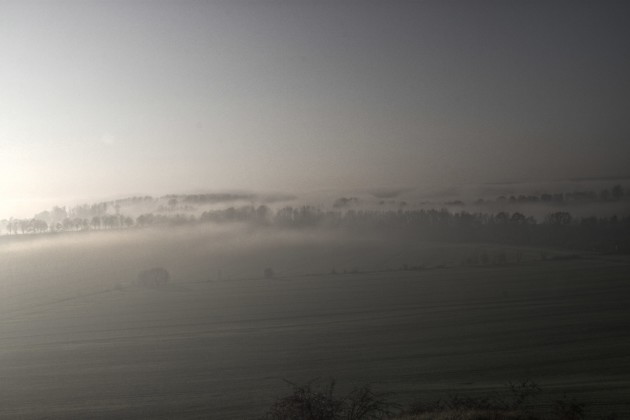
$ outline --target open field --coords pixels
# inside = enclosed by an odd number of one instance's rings
[[[525,258],[522,263],[468,267],[454,265],[468,252],[484,246],[402,244],[324,236],[249,237],[246,247],[230,232],[216,232],[209,236],[157,234],[99,235],[1,243],[2,282],[0,289],[0,418],[255,418],[288,389],[281,378],[299,382],[335,376],[342,387],[373,382],[378,390],[396,393],[391,398],[405,404],[419,397],[429,399],[458,392],[477,393],[501,387],[509,380],[532,379],[554,396],[566,392],[607,411],[630,413],[626,397],[630,392],[630,259],[590,256],[573,260],[543,261]],[[170,269],[173,279],[167,287],[156,289],[138,287],[133,281],[138,270],[156,265]],[[427,269],[415,271],[393,270],[404,263],[427,265]],[[270,265],[279,275],[273,279],[262,279],[262,269]],[[524,255],[537,255],[535,250],[523,250]],[[326,274],[334,267],[339,274]]]

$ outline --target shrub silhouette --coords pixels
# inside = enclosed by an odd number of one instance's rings
[[[371,420],[387,418],[393,414],[393,410],[397,408],[396,404],[387,401],[384,394],[375,394],[369,386],[357,387],[347,395],[339,397],[335,395],[335,381],[331,380],[328,384],[318,387],[313,386],[314,380],[304,385],[299,385],[286,381],[292,388],[291,394],[276,401],[264,417],[267,420],[333,420],[337,419],[356,420]]]
[[[538,399],[542,393],[541,387],[534,382],[527,380],[514,383],[510,381],[502,392],[490,392],[483,395],[470,396],[464,395],[452,395],[444,399],[429,401],[417,401],[405,410],[400,411],[400,405],[387,401],[384,394],[375,394],[368,385],[356,388],[346,396],[338,397],[335,393],[335,381],[331,381],[321,386],[313,386],[314,380],[305,385],[299,385],[286,381],[292,388],[292,394],[276,400],[263,419],[268,420],[351,420],[370,419],[426,420],[586,420],[586,405],[564,395],[561,399],[555,400],[551,406],[542,403]],[[614,420],[618,418],[614,413],[595,417],[604,420]]]

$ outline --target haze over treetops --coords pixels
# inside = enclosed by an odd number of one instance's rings
[[[298,1],[137,2],[21,1],[0,2],[0,158],[0,215],[7,216],[21,210],[46,208],[65,200],[101,198],[122,194],[162,194],[200,190],[248,189],[292,192],[327,188],[410,187],[520,180],[538,180],[628,175],[630,119],[626,117],[630,90],[629,4],[622,2],[448,2]]]

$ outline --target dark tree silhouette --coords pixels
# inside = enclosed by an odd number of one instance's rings
[[[170,275],[168,271],[163,268],[159,267],[155,267],[147,270],[141,271],[138,275],[138,284],[145,287],[156,288],[166,285],[170,279]]]

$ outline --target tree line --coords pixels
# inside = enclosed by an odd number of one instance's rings
[[[501,212],[494,214],[449,211],[445,209],[395,210],[325,210],[311,206],[287,207],[273,210],[265,205],[247,205],[203,212],[199,215],[176,213],[165,214],[155,213],[144,213],[134,218],[120,213],[108,213],[106,208],[102,206],[93,210],[105,213],[87,218],[69,215],[64,208],[53,208],[50,213],[66,217],[50,223],[37,217],[26,219],[10,219],[4,223],[6,231],[9,235],[55,232],[103,230],[141,228],[151,226],[191,225],[207,223],[244,223],[252,225],[290,229],[319,228],[343,229],[353,232],[395,233],[412,239],[463,242],[480,242],[536,246],[550,246],[604,252],[630,253],[630,216],[620,217],[585,217],[577,218],[564,211],[552,212],[540,221],[519,212]]]
[[[522,195],[524,194],[504,196],[504,195],[497,197],[496,201],[500,202],[505,201],[523,203],[555,203],[578,202],[610,202],[618,201],[630,197],[630,191],[625,191],[621,185],[614,185],[613,187],[603,189],[599,191],[578,191],[562,193],[546,193],[534,195]],[[484,199],[479,199],[476,203],[483,203]]]

